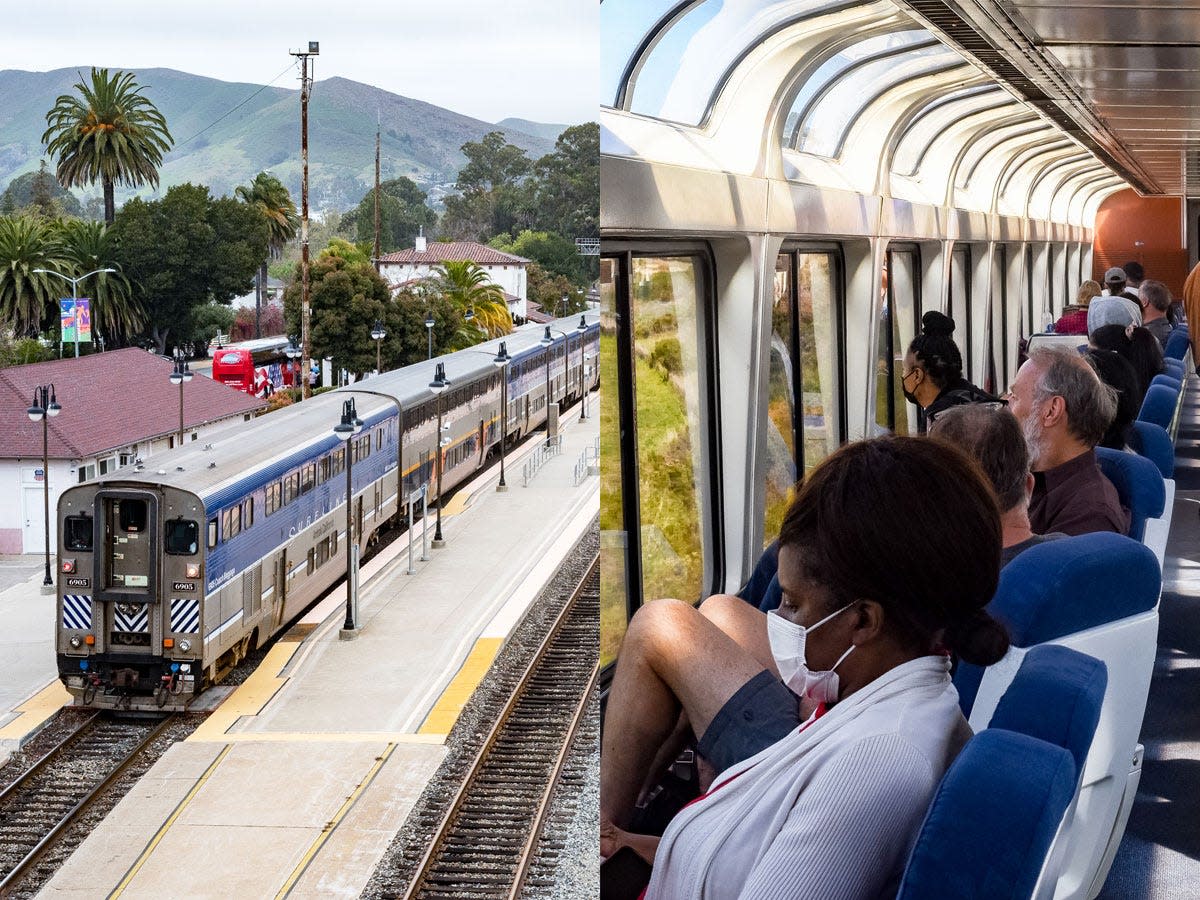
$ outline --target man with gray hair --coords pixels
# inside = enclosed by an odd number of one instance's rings
[[[1095,448],[1115,415],[1117,404],[1116,392],[1102,382],[1090,363],[1070,347],[1040,347],[1033,350],[1012,384],[1007,399],[1024,433],[1035,481],[1029,508],[1030,525],[1034,533],[1062,532],[1071,535],[1100,531],[1128,533],[1129,513],[1121,506],[1115,487],[1102,473],[1096,461]]]
[[[1139,301],[1143,311],[1143,326],[1153,334],[1165,351],[1166,342],[1173,329],[1167,315],[1171,302],[1170,290],[1161,281],[1147,280],[1142,282],[1139,288]]]
[[[1063,533],[1036,534],[1031,527],[1028,511],[1030,496],[1034,486],[1034,477],[1030,471],[1028,450],[1020,424],[1012,413],[998,403],[963,404],[946,410],[930,425],[929,436],[948,442],[965,451],[977,461],[990,482],[1001,509],[1002,543],[1001,566],[1006,565],[1021,552],[1037,544],[1066,537]]]

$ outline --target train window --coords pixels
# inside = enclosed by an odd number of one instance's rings
[[[285,476],[283,480],[283,502],[285,505],[290,503],[299,496],[300,478],[298,471]]]
[[[330,457],[331,461],[331,475],[336,475],[341,473],[345,468],[345,448],[341,447],[333,452]]]
[[[242,504],[242,529],[246,530],[252,527],[254,518],[253,507],[253,498],[245,500]]]
[[[376,451],[381,450],[383,445],[383,430],[378,428],[375,432],[375,447]]]
[[[208,520],[207,548],[211,550],[217,545],[218,537],[218,519],[214,517]]]
[[[322,484],[330,478],[330,467],[331,466],[330,457],[326,456],[318,460],[317,481],[318,484]]]
[[[898,434],[909,434],[913,429],[915,410],[903,397],[903,362],[909,345],[915,336],[920,314],[919,279],[919,254],[916,248],[896,248],[888,249],[886,269],[884,273],[877,350],[876,375],[876,421],[881,430],[891,430]]]
[[[177,555],[195,555],[198,551],[198,522],[182,519],[169,520],[166,524],[165,548],[166,554]]]
[[[241,530],[240,506],[235,506],[228,509],[224,512],[223,530],[223,539],[227,541],[239,534]]]
[[[300,472],[300,487],[299,494],[304,495],[311,491],[315,485],[316,477],[316,465],[314,463],[303,466]]]
[[[118,500],[119,510],[119,528],[125,532],[145,532],[147,527],[148,513],[148,506],[145,500],[128,499]]]
[[[64,543],[67,550],[89,552],[93,550],[93,517],[84,515],[71,515],[64,518]]]
[[[282,504],[282,487],[280,482],[276,481],[268,485],[265,490],[265,512],[268,516],[277,510]]]
[[[976,374],[974,370],[972,346],[973,340],[971,311],[972,307],[972,298],[971,285],[973,260],[970,245],[959,245],[952,248],[949,286],[950,304],[950,315],[956,324],[955,339],[962,353],[964,377],[973,381]]]
[[[306,575],[311,575],[314,573],[316,566],[316,552],[315,548],[309,548],[307,555]]]

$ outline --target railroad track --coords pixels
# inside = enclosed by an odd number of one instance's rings
[[[74,822],[132,765],[173,720],[173,716],[155,720],[115,719],[98,712],[43,756],[24,774],[0,793],[0,897],[7,896]]]
[[[599,612],[598,558],[593,561],[552,627],[487,736],[416,871],[405,897],[430,899],[517,898],[539,842],[542,828],[560,776],[598,677],[596,630]]]

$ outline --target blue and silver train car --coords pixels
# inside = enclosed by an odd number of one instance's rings
[[[420,491],[437,501],[437,417],[443,418],[442,492],[453,489],[499,451],[502,431],[510,446],[546,422],[548,405],[574,401],[597,383],[598,324],[573,317],[532,329],[505,336],[510,362],[502,370],[494,362],[500,339],[393,371],[229,428],[208,443],[172,450],[65,491],[59,503],[56,644],[60,678],[80,703],[100,707],[180,709],[322,594],[344,574],[350,540],[363,546]],[[362,429],[345,444],[333,432],[345,398],[354,395]],[[352,454],[353,535],[345,534],[347,452]],[[438,362],[444,364],[449,387],[437,396],[429,389]],[[507,377],[508,411],[501,410],[501,372]]]
[[[1085,280],[1134,258],[1177,293],[1198,254],[1200,161],[1193,110],[1200,91],[1195,4],[918,0],[603,1],[601,8],[601,370],[606,417],[602,424],[602,664],[616,661],[628,621],[641,605],[661,596],[691,600],[740,589],[775,536],[798,479],[843,443],[884,432],[916,433],[917,409],[902,396],[903,357],[928,309],[952,315],[967,380],[998,396],[1013,382],[1025,343],[1057,319]],[[1137,794],[1147,737],[1138,740],[1155,662],[1158,609],[1153,603],[1140,629],[1112,639],[1106,710],[1119,709],[1104,766],[1089,764],[1068,852],[1037,896],[1099,896],[1116,857],[1124,884],[1140,884],[1138,896],[1190,896],[1155,892],[1172,860],[1195,849],[1134,843],[1129,857],[1116,854]],[[1140,211],[1147,197],[1174,205],[1150,227]],[[1101,232],[1123,218],[1134,233],[1126,243],[1100,240]],[[1103,656],[1099,637],[1086,651]],[[1157,231],[1169,247],[1152,249]]]

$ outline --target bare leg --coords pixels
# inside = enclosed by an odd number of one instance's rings
[[[686,714],[695,733],[703,734],[718,711],[742,685],[764,668],[762,664],[692,606],[676,600],[657,600],[641,608],[632,620],[623,643],[608,704],[601,758],[601,822],[627,827],[647,771],[660,748],[676,726],[680,711]]]

